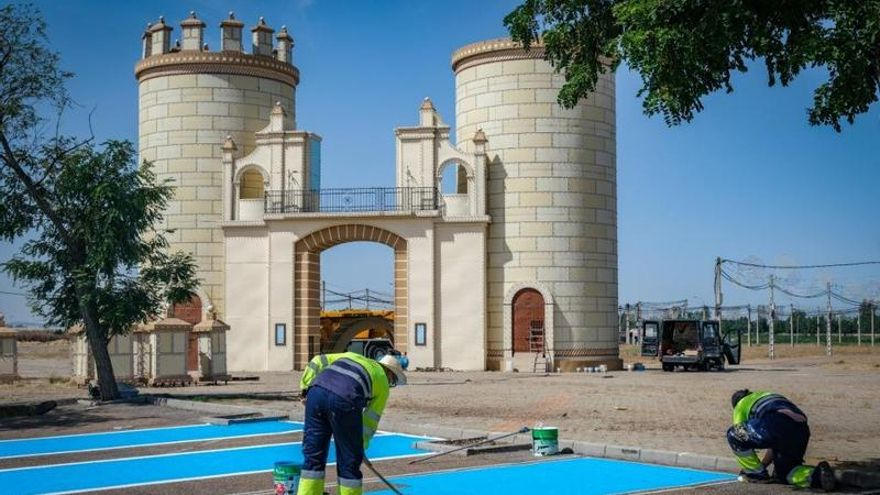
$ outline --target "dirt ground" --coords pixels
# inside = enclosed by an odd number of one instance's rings
[[[880,347],[839,346],[831,358],[824,356],[824,346],[777,344],[777,360],[766,359],[767,347],[745,347],[743,364],[721,372],[661,372],[656,362],[639,358],[633,347],[622,347],[621,354],[626,362],[644,362],[649,368],[643,372],[610,372],[606,374],[563,374],[537,375],[524,373],[474,372],[411,372],[410,385],[394,390],[384,417],[409,424],[428,424],[493,431],[507,431],[539,424],[561,427],[560,438],[713,455],[729,455],[724,433],[730,421],[729,395],[736,389],[771,390],[787,395],[808,414],[813,435],[808,455],[812,459],[859,461],[880,458]],[[147,392],[166,393],[179,397],[208,396],[223,402],[260,404],[292,413],[303,412],[295,398],[299,373],[261,373],[257,382],[232,382],[228,385],[143,390]],[[34,371],[29,380],[0,387],[0,403],[36,399],[85,396],[85,391],[62,383],[56,374],[53,380]],[[57,343],[20,346],[20,367],[32,370],[59,370],[68,365],[64,350]]]

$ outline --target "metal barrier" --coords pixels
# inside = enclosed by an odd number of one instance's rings
[[[414,211],[435,210],[438,206],[438,196],[436,188],[427,187],[377,188],[344,188],[332,189],[269,191],[265,192],[265,213],[271,213],[354,212],[395,211]]]

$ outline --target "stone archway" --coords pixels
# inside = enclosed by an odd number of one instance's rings
[[[526,290],[531,290],[539,293],[544,305],[544,352],[552,365],[555,358],[554,351],[554,320],[555,306],[552,294],[544,284],[536,281],[515,284],[506,291],[503,303],[503,322],[504,326],[503,339],[503,356],[504,360],[502,369],[506,371],[512,371],[513,366],[512,361],[514,350],[513,334],[514,316],[514,300],[516,296]]]
[[[514,354],[521,352],[544,352],[544,326],[545,314],[544,299],[540,292],[532,288],[525,288],[516,293],[512,301],[512,349]],[[540,336],[532,335],[533,329],[540,329]]]
[[[320,353],[320,255],[322,251],[343,243],[360,241],[375,242],[387,245],[394,250],[394,338],[395,348],[401,352],[407,352],[407,323],[408,301],[407,282],[408,266],[407,241],[396,234],[378,227],[361,224],[345,224],[326,228],[313,232],[296,242],[294,249],[294,271],[295,275],[294,298],[294,368],[302,371],[313,355]]]
[[[359,319],[355,321],[335,335],[333,340],[330,345],[330,351],[335,353],[344,352],[350,342],[356,335],[365,330],[370,329],[376,329],[383,330],[388,333],[391,340],[396,344],[394,332],[394,325],[386,319],[377,317],[368,317]]]

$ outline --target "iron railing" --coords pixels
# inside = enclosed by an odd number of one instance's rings
[[[339,188],[335,189],[268,191],[265,194],[265,213],[359,212],[400,211],[412,211],[435,210],[438,205],[438,196],[436,188],[426,187],[414,187],[388,188],[377,187],[373,188]]]

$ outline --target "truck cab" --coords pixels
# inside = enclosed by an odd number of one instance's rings
[[[731,330],[721,334],[716,320],[674,319],[670,320],[647,320],[642,323],[643,337],[641,347],[642,356],[659,357],[664,371],[674,371],[677,366],[687,370],[694,369],[704,371],[713,369],[724,370],[725,363],[735,365],[740,363],[741,355],[741,336],[739,331]]]

